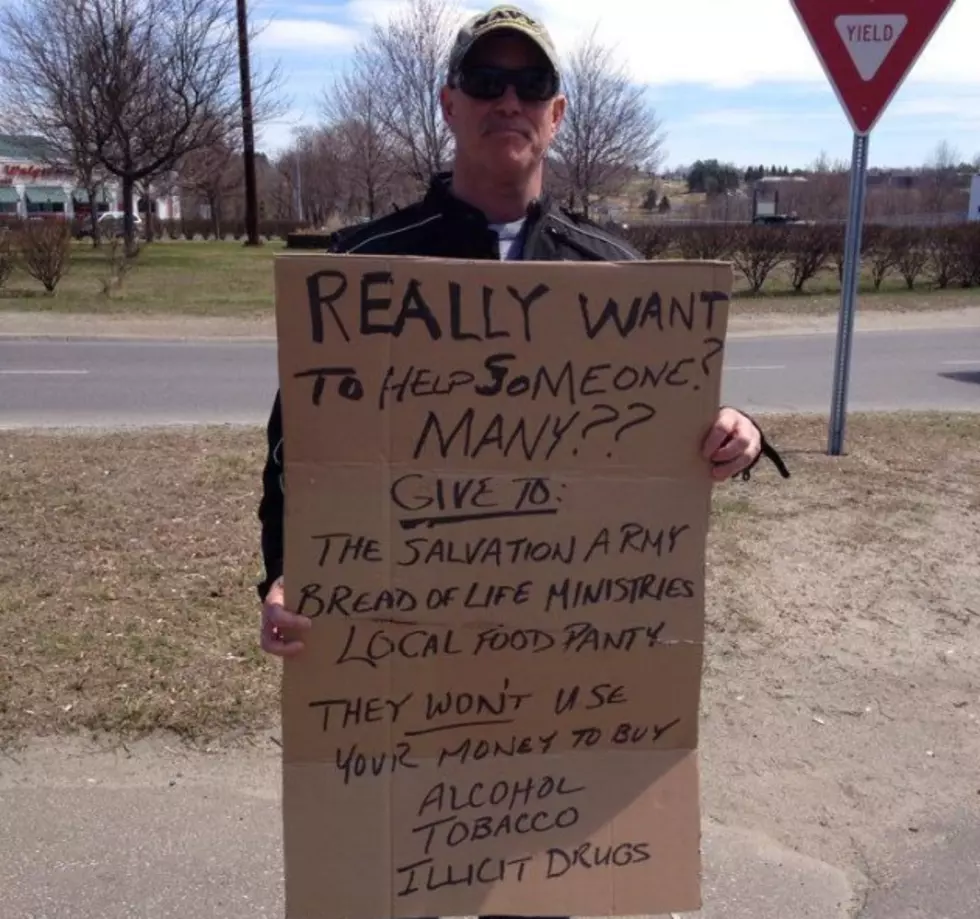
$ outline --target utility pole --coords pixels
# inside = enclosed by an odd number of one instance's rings
[[[258,228],[258,213],[255,166],[254,136],[247,24],[246,0],[237,0],[237,13],[243,141],[243,152],[246,198],[246,246],[260,246]]]

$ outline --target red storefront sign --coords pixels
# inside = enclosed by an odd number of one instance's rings
[[[47,166],[12,164],[6,164],[2,167],[2,175],[0,181],[8,185],[16,178],[33,180],[55,178],[70,178],[69,174],[65,169],[54,166]]]

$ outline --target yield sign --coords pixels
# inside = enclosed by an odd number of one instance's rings
[[[866,135],[877,121],[953,3],[953,0],[790,0],[856,133]]]

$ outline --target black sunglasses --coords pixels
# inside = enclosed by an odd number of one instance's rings
[[[504,95],[508,85],[513,85],[518,98],[525,102],[543,102],[555,97],[559,88],[559,78],[551,69],[542,67],[528,67],[512,69],[493,66],[466,66],[457,75],[457,87],[467,95],[478,100],[489,101],[497,99]]]

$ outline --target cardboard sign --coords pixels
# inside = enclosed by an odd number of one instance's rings
[[[697,749],[704,620],[704,556],[712,481],[699,447],[717,411],[732,276],[729,264],[708,262],[509,263],[283,253],[275,266],[284,438],[286,606],[314,619],[303,654],[285,664],[283,688],[283,801],[287,916],[291,919],[350,919],[474,915],[630,915],[700,908],[700,834]]]

